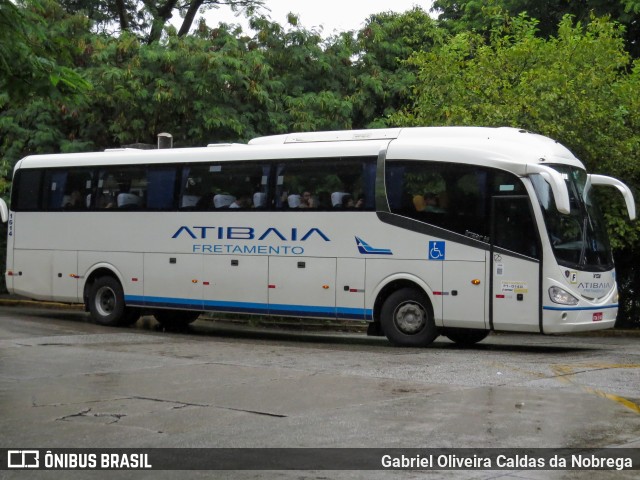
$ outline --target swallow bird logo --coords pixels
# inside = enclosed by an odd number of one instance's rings
[[[361,254],[378,255],[392,255],[392,251],[390,249],[376,248],[372,247],[367,243],[359,237],[355,237],[356,242],[358,249]]]

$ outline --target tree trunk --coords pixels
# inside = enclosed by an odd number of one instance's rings
[[[184,36],[188,34],[197,13],[204,2],[204,0],[193,0],[190,4],[189,8],[185,16],[184,20],[178,33],[178,36]]]
[[[128,20],[126,8],[124,0],[115,0],[116,9],[120,25],[120,29],[124,32],[129,30],[129,20]]]
[[[150,44],[160,40],[164,26],[172,16],[172,12],[179,0],[169,0],[162,6],[157,7],[150,0],[145,0],[144,2],[150,13],[152,14],[153,20],[151,29],[147,43]]]

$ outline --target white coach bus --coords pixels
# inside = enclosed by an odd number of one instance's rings
[[[142,312],[152,312],[161,324],[189,323],[206,311],[370,321],[369,334],[385,334],[392,343],[404,346],[425,346],[442,334],[463,345],[480,341],[492,330],[549,333],[577,332],[613,327],[618,309],[614,264],[604,225],[592,193],[595,185],[614,186],[624,197],[630,218],[635,219],[635,205],[630,189],[614,178],[586,174],[584,165],[568,150],[551,139],[512,128],[443,127],[304,133],[257,138],[244,145],[214,145],[204,148],[153,150],[120,149],[106,152],[28,156],[17,163],[14,174],[9,222],[6,282],[10,292],[37,299],[84,303],[97,324],[122,325],[135,322]]]

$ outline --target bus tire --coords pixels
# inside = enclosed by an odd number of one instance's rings
[[[91,316],[95,323],[106,326],[115,326],[122,325],[125,320],[126,307],[125,306],[123,289],[119,281],[111,276],[101,276],[94,281],[89,290],[88,305]]]
[[[448,328],[443,331],[444,335],[452,341],[461,346],[471,346],[485,339],[489,334],[491,330],[458,328]]]
[[[398,346],[409,347],[421,347],[432,343],[438,335],[438,331],[435,325],[428,298],[424,293],[413,288],[403,288],[394,292],[384,301],[381,311],[381,323],[385,334],[391,343]]]
[[[154,317],[163,327],[171,329],[183,328],[192,323],[200,316],[200,312],[196,311],[178,310],[162,310],[160,309],[153,312]]]

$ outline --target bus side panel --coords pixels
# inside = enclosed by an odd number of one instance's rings
[[[205,283],[203,287],[204,305],[204,310],[238,312],[256,314],[268,314],[268,256],[204,255],[203,263],[204,269],[203,279]]]
[[[129,298],[133,298],[142,297],[143,291],[143,255],[140,253],[116,252],[104,252],[80,251],[78,254],[78,272],[82,279],[82,283],[79,287],[79,293],[81,296],[86,281],[93,272],[100,268],[105,268],[114,273],[122,285],[127,303],[129,303]]]
[[[339,318],[361,320],[370,320],[372,317],[372,310],[365,311],[365,271],[366,259],[338,258],[337,263],[336,292],[336,313]]]
[[[14,276],[14,280],[13,285],[15,294],[22,295],[31,298],[41,300],[52,300],[52,252],[43,250],[26,250],[18,249],[14,251],[14,262],[13,266]]]
[[[414,283],[426,291],[432,304],[436,326],[443,326],[442,310],[443,312],[442,296],[437,294],[442,291],[443,261],[413,260],[373,259],[367,259],[366,266],[367,270],[365,302],[367,309],[373,309],[377,296],[384,287],[390,283],[399,280],[406,280]]]
[[[78,291],[78,280],[79,276],[77,272],[78,262],[78,255],[76,251],[54,251],[52,261],[52,295],[55,300],[63,302],[78,302],[79,298]]]
[[[486,261],[445,261],[444,266],[443,305],[444,327],[450,327],[484,329],[490,329],[485,317],[486,307],[486,287],[489,283],[485,282],[486,274]]]
[[[166,308],[192,310],[203,310],[203,259],[201,254],[179,254],[157,253],[144,253],[144,306]],[[134,300],[139,304],[139,299],[129,298],[127,304]]]
[[[323,318],[336,318],[336,296],[335,291],[336,269],[336,258],[300,257],[282,257],[270,256],[269,261],[269,314],[281,315],[305,316]]]

